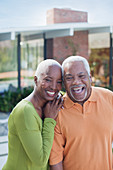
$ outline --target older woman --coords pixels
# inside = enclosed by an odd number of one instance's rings
[[[54,135],[54,128],[56,124],[55,119],[59,110],[62,105],[61,97],[58,99],[58,94],[61,89],[62,83],[61,66],[56,60],[48,59],[41,62],[38,67],[36,73],[34,77],[35,86],[34,87],[34,91],[27,97],[18,103],[11,113],[9,117],[8,124],[8,156],[7,161],[2,170],[48,170],[48,161],[53,141]]]

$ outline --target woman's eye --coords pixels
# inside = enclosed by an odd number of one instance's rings
[[[73,78],[71,77],[66,77],[66,80],[71,80]]]
[[[61,81],[56,82],[59,84],[60,84],[63,82]]]
[[[51,82],[51,80],[49,79],[44,79],[48,82]]]

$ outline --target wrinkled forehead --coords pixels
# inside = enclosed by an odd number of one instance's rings
[[[65,63],[64,68],[64,72],[74,70],[72,69],[77,69],[82,68],[86,70],[83,62],[81,61],[73,61]]]

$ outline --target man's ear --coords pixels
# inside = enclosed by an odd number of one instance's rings
[[[92,84],[92,77],[90,73],[89,79],[90,77],[90,81]]]
[[[36,87],[37,85],[37,80],[38,80],[37,76],[34,76],[34,80]]]

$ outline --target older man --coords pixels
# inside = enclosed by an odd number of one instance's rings
[[[103,88],[97,87],[91,87],[91,78],[89,65],[86,59],[80,56],[72,56],[63,61],[62,65],[64,72],[64,84],[67,92],[64,98],[64,109],[61,109],[57,119],[57,124],[55,130],[55,134],[54,141],[51,153],[50,160],[51,170],[112,170],[112,152],[113,130],[113,92]]]

